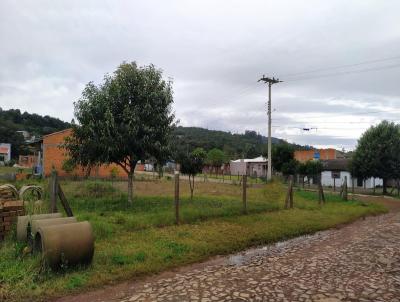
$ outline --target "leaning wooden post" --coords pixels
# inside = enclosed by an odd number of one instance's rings
[[[57,192],[64,209],[68,217],[72,217],[74,216],[71,208],[69,205],[69,204],[59,183],[57,183]]]
[[[243,184],[242,189],[243,187],[242,191],[243,209],[243,213],[246,214],[247,214],[247,175],[243,175],[242,178],[243,178],[242,183]]]
[[[56,170],[53,169],[51,173],[50,186],[50,211],[51,213],[55,213],[58,212],[57,207],[57,203],[56,205],[58,192],[58,179]]]
[[[348,199],[348,195],[347,180],[347,176],[344,177],[343,192],[342,197],[344,201],[347,201]]]
[[[175,182],[175,212],[176,224],[178,224],[180,223],[179,210],[179,172],[177,171],[175,171],[175,178],[174,176]]]

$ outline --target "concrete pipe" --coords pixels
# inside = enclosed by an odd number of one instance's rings
[[[94,252],[94,240],[92,228],[89,222],[86,221],[82,222],[58,225],[39,227],[35,236],[34,247],[36,251],[42,252],[42,258],[46,265],[53,269],[57,269],[63,266],[69,267],[79,264],[89,264],[92,260]]]
[[[26,241],[28,238],[28,225],[34,220],[38,220],[54,218],[58,218],[62,217],[62,213],[53,213],[51,214],[45,214],[22,216],[18,216],[17,219],[17,240],[23,242],[21,241]]]
[[[23,201],[25,201],[24,196],[25,198],[26,193],[29,192],[36,194],[38,200],[42,199],[43,194],[43,190],[41,187],[34,185],[30,185],[21,187],[19,193],[19,199]]]
[[[14,185],[10,184],[3,184],[5,185],[0,185],[0,191],[2,192],[9,193],[14,196],[10,198],[13,200],[17,200],[18,198],[18,191]],[[7,195],[9,195],[8,193]]]
[[[33,220],[31,224],[31,232],[34,238],[36,234],[39,227],[44,227],[54,225],[67,224],[72,223],[76,223],[77,221],[78,220],[74,217],[62,217],[60,218],[54,218],[37,220]]]

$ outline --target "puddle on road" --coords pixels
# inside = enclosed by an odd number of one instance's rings
[[[284,254],[288,250],[295,247],[307,245],[311,243],[316,240],[320,240],[327,236],[331,232],[328,230],[309,235],[305,235],[291,239],[283,241],[276,242],[276,243],[247,250],[247,251],[232,255],[226,258],[225,265],[237,266],[246,265],[250,263],[254,258],[263,257],[273,257]]]

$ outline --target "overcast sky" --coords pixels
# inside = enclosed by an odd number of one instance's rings
[[[73,102],[79,98],[85,84],[91,81],[100,83],[105,73],[110,73],[123,61],[135,61],[140,65],[154,64],[163,70],[165,77],[174,80],[174,110],[182,126],[197,126],[240,133],[248,129],[267,135],[267,117],[266,113],[267,85],[256,82],[262,75],[278,77],[285,82],[273,86],[273,135],[295,143],[353,149],[361,133],[367,128],[383,119],[399,121],[400,107],[400,0],[357,1],[183,1],[13,1],[1,0],[0,8],[0,105],[3,109],[18,108],[24,111],[51,115],[69,122],[73,117]]]

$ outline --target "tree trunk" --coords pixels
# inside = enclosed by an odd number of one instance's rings
[[[383,178],[383,193],[384,195],[387,194],[387,179],[385,178]]]
[[[134,171],[133,173],[132,171],[128,173],[128,201],[131,205],[133,201],[133,177]]]
[[[194,178],[193,174],[192,176],[189,174],[189,181],[191,196],[191,200],[193,199],[194,185]],[[192,178],[192,179],[191,181],[191,176]]]
[[[400,182],[398,179],[397,181],[397,194],[399,197],[400,193]]]
[[[375,176],[373,179],[373,194],[374,196],[376,191],[375,184]]]
[[[87,179],[88,179],[91,173],[92,166],[90,165],[88,166],[87,166],[84,178]]]

